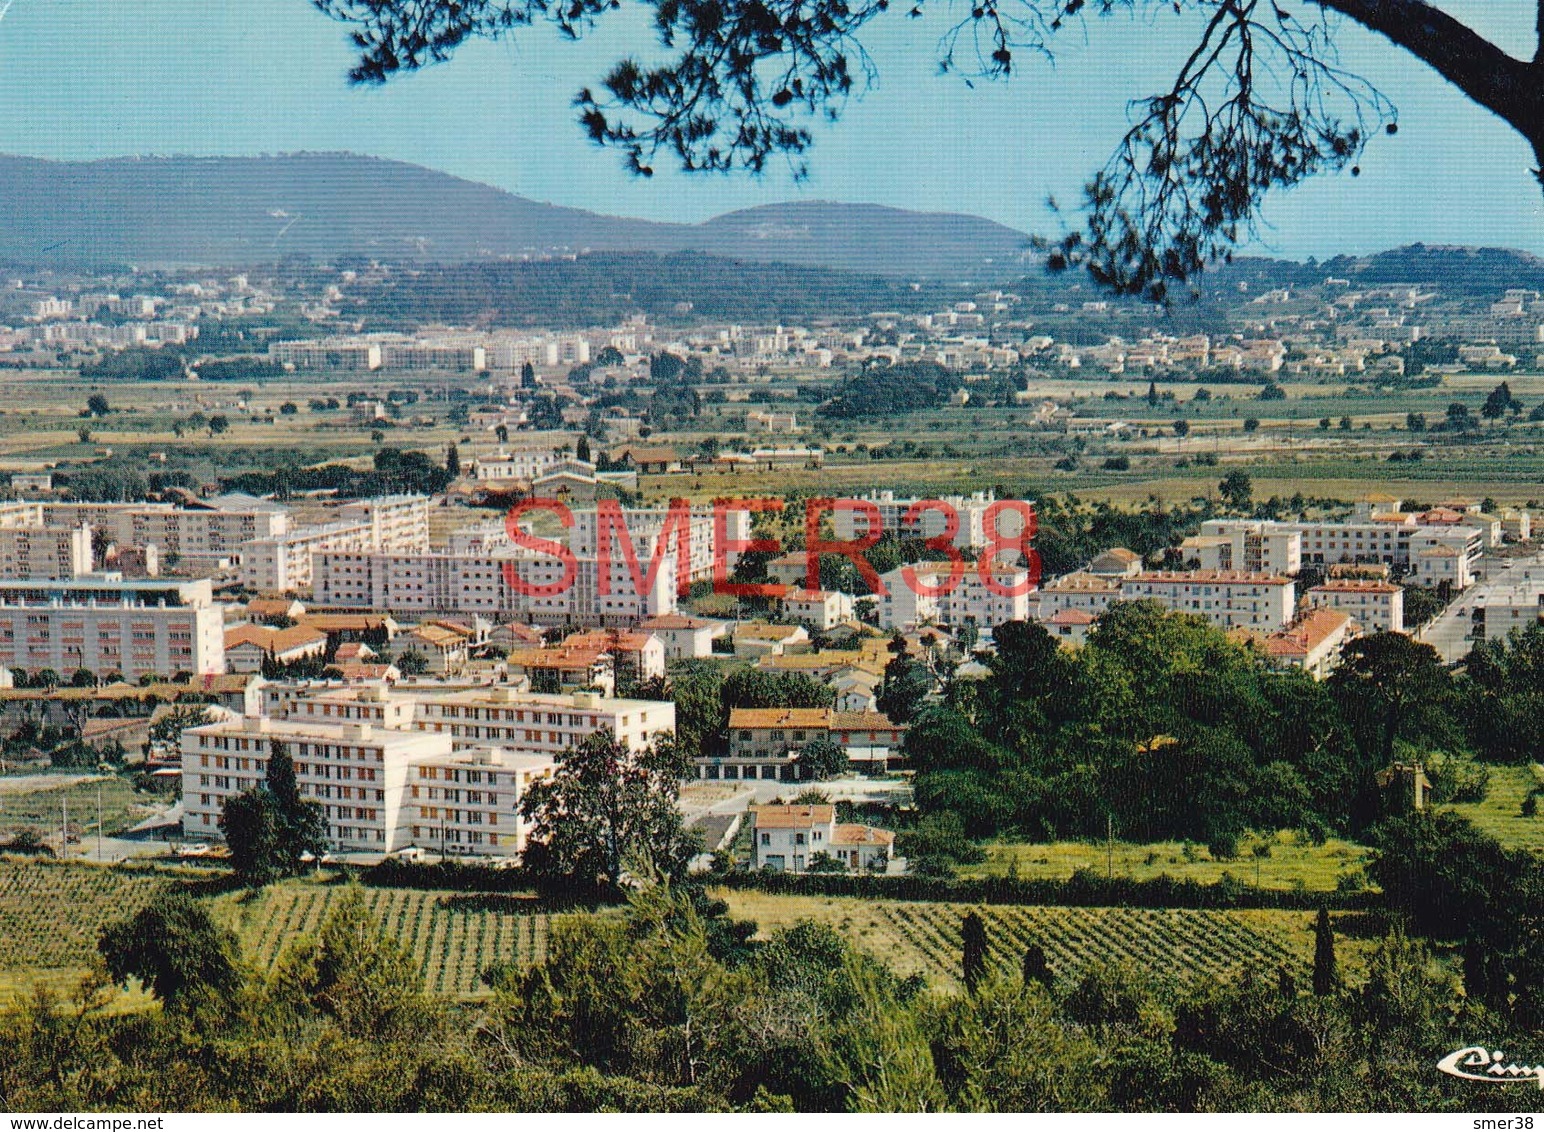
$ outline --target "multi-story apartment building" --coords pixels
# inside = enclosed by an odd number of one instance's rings
[[[42,505],[43,526],[77,528],[85,523],[100,531],[109,542],[121,546],[154,546],[163,560],[172,554],[189,561],[236,556],[250,541],[280,537],[290,530],[289,511],[283,505],[235,493],[210,500],[205,507],[177,507],[169,504],[49,502]]]
[[[1297,522],[1241,520],[1210,520],[1202,523],[1202,542],[1209,536],[1234,537],[1239,532],[1267,541],[1288,531],[1299,534],[1301,565],[1327,566],[1339,563],[1381,563],[1405,570],[1418,570],[1421,553],[1439,548],[1456,552],[1463,564],[1450,572],[1471,579],[1473,567],[1483,552],[1488,537],[1486,531],[1460,523],[1437,525],[1419,523],[1414,513],[1390,512],[1355,516],[1346,519]]]
[[[0,579],[69,579],[90,573],[93,567],[91,530],[89,526],[83,525],[77,528],[16,527],[0,526]]]
[[[456,750],[495,745],[519,752],[558,755],[600,729],[608,729],[630,750],[640,750],[675,731],[675,708],[672,702],[603,697],[592,693],[548,694],[525,692],[503,685],[448,690],[430,685],[411,685],[394,688],[269,684],[264,690],[264,713],[273,717],[322,722],[364,722],[380,727],[416,729],[450,737]]]
[[[56,581],[36,580],[0,581],[0,668],[51,669],[64,675],[83,668],[101,674],[117,672],[131,682],[146,674],[221,673],[225,670],[223,608],[214,602],[209,580],[185,582],[126,581],[90,577]]]
[[[1140,573],[1122,581],[1120,597],[1124,601],[1155,600],[1172,610],[1200,615],[1222,628],[1245,628],[1267,633],[1275,632],[1292,620],[1295,611],[1294,584],[1290,578],[1263,572],[1196,571]]]
[[[1261,572],[1296,575],[1302,568],[1302,533],[1295,529],[1283,529],[1260,522],[1209,521],[1203,525],[1203,534],[1186,539],[1181,545],[1185,554],[1198,560],[1199,568],[1209,570]]]
[[[365,372],[380,369],[382,364],[382,345],[378,342],[358,341],[343,339],[329,339],[318,341],[294,341],[272,343],[269,348],[269,361],[301,371],[328,370],[350,372]]]
[[[487,370],[486,348],[481,345],[458,342],[385,342],[381,348],[381,369],[404,372],[441,372],[472,373]]]
[[[1064,610],[1074,610],[1086,612],[1096,617],[1121,597],[1121,579],[1081,572],[1074,572],[1055,579],[1039,591],[1036,619],[1047,623]]]
[[[241,548],[241,573],[244,585],[263,593],[283,593],[313,587],[316,556],[332,553],[396,552],[422,555],[429,547],[428,497],[413,495],[394,495],[361,500],[338,509],[336,522],[294,528],[276,537],[253,540]]]
[[[428,685],[406,692],[376,686],[269,684],[263,688],[263,715],[190,728],[183,737],[184,833],[202,838],[219,836],[218,817],[227,798],[264,782],[273,745],[282,744],[294,761],[301,795],[324,806],[331,844],[343,851],[388,853],[413,845],[444,854],[515,855],[525,848],[527,829],[519,804],[529,786],[551,774],[562,752],[602,728],[610,728],[629,749],[639,750],[674,731],[673,703],[532,694],[503,686],[448,691]]]
[[[1371,579],[1333,578],[1308,590],[1305,599],[1312,606],[1331,608],[1346,613],[1368,632],[1404,631],[1403,606],[1403,588],[1393,583]]]
[[[676,604],[674,552],[666,553],[652,583],[640,593],[624,555],[617,551],[606,566],[607,586],[601,586],[602,564],[593,556],[577,556],[573,579],[566,579],[562,560],[518,552],[476,555],[372,553],[360,550],[342,550],[317,553],[313,605],[324,608],[384,610],[404,614],[481,613],[504,621],[514,616],[543,625],[628,625],[647,617],[675,612]],[[649,558],[640,552],[639,568],[646,576]]]
[[[670,531],[665,543],[667,550],[678,554],[680,547],[679,525],[672,526],[671,513],[668,508],[624,508],[620,511],[626,532],[618,530],[614,522],[608,529],[608,552],[612,558],[625,561],[624,539],[630,539],[641,569],[646,569],[669,525]],[[711,581],[714,576],[714,565],[717,542],[715,513],[711,506],[694,506],[689,509],[686,529],[688,548],[687,571],[690,581]],[[599,510],[575,511],[570,545],[578,555],[599,555],[601,518]],[[746,510],[728,509],[724,512],[725,544],[723,557],[725,574],[732,571],[741,554],[728,548],[734,544],[751,538],[751,514]]]
[[[948,563],[924,563],[900,567],[881,576],[887,592],[879,598],[876,612],[882,628],[905,628],[927,623],[956,626],[972,621],[985,628],[1011,621],[1029,620],[1036,598],[1028,569],[997,565],[993,572],[994,586],[988,586],[974,562],[966,562],[949,592],[940,594],[919,591],[937,589],[949,584],[950,568]]]
[[[263,783],[275,744],[282,745],[294,762],[300,796],[323,805],[330,841],[339,850],[388,853],[409,843],[409,825],[403,803],[412,764],[453,754],[449,737],[411,729],[384,728],[368,722],[321,722],[304,719],[274,719],[266,716],[229,719],[182,732],[184,833],[193,837],[217,836],[220,812],[229,798]]]
[[[861,498],[878,510],[881,533],[894,533],[901,537],[927,539],[945,534],[948,528],[948,513],[932,508],[922,511],[909,523],[905,522],[908,512],[920,500],[913,498],[898,498],[893,491],[886,491]],[[987,511],[998,501],[992,492],[978,492],[968,496],[945,496],[939,501],[953,508],[958,517],[958,528],[952,540],[961,549],[983,547],[992,539],[985,522]],[[866,511],[840,506],[832,511],[832,523],[836,539],[847,541],[863,538],[869,533],[869,516]],[[999,508],[994,522],[1001,538],[1015,538],[1023,529],[1024,516],[1016,507]]]
[[[552,776],[557,763],[552,755],[515,752],[501,747],[483,747],[423,758],[411,766],[404,805],[409,843],[439,852],[442,856],[468,854],[508,856],[523,853],[527,844],[530,823],[521,815],[521,803],[531,786]]]

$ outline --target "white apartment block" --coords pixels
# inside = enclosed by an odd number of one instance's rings
[[[91,573],[93,564],[90,526],[83,525],[77,528],[60,528],[0,527],[0,579],[68,579]]]
[[[550,447],[502,450],[490,456],[478,457],[474,463],[474,477],[480,481],[532,480],[562,460],[563,456]]]
[[[449,856],[469,854],[507,856],[522,854],[527,844],[530,823],[521,815],[521,803],[531,786],[552,776],[557,763],[551,755],[519,753],[498,747],[484,747],[421,759],[411,766],[404,805],[409,843]]]
[[[208,579],[188,582],[127,582],[96,577],[62,581],[0,581],[0,668],[52,669],[64,676],[83,668],[99,674],[117,672],[131,682],[146,674],[171,675],[181,672],[219,675],[225,669],[223,608],[214,602]]]
[[[87,524],[118,546],[154,546],[163,558],[173,553],[187,559],[235,556],[251,540],[280,537],[290,530],[288,508],[250,497],[224,497],[230,502],[207,507],[181,508],[168,504],[48,502],[42,505],[42,525],[75,528]]]
[[[894,533],[901,537],[927,539],[945,534],[949,526],[947,512],[934,508],[919,512],[910,523],[904,521],[909,511],[920,500],[913,498],[899,498],[890,490],[860,498],[874,506],[879,516],[881,533]],[[960,549],[984,547],[992,536],[986,529],[986,513],[997,500],[992,492],[978,492],[968,496],[946,496],[937,501],[952,506],[958,517],[958,528],[952,541]],[[831,512],[833,528],[837,540],[850,541],[869,535],[869,515],[864,511],[840,506]],[[1024,518],[1018,508],[1006,507],[1000,509],[995,519],[995,525],[1002,538],[1014,538],[1023,530]]]
[[[297,527],[278,537],[254,540],[241,548],[241,578],[244,585],[262,594],[280,594],[311,588],[314,580],[313,556],[345,551],[366,552],[374,549],[371,527],[361,522],[336,522]]]
[[[639,751],[675,731],[675,705],[671,702],[605,697],[591,693],[549,694],[527,692],[501,685],[452,690],[432,685],[400,685],[389,690],[380,687],[292,685],[271,684],[264,688],[264,712],[271,717],[321,723],[363,723],[383,729],[411,729],[449,738],[453,751],[495,746],[526,754],[558,755],[605,727],[630,750]]]
[[[488,369],[486,351],[483,346],[456,342],[386,342],[381,348],[381,369],[402,372],[449,372],[464,373],[482,371]]]
[[[1038,594],[1037,621],[1048,622],[1064,611],[1079,611],[1088,613],[1096,617],[1121,597],[1121,579],[1081,572],[1074,572],[1060,577],[1047,584]]]
[[[241,548],[241,575],[244,584],[261,593],[283,593],[312,587],[315,579],[315,556],[331,553],[403,552],[417,554],[429,550],[428,497],[412,495],[394,495],[361,500],[338,509],[338,521],[292,529],[277,537],[254,540]]]
[[[1184,540],[1182,550],[1199,561],[1199,568],[1209,570],[1260,572],[1294,575],[1302,568],[1302,532],[1261,522],[1211,520],[1203,524],[1202,535]]]
[[[1393,583],[1369,579],[1339,578],[1329,580],[1308,590],[1305,599],[1310,606],[1325,607],[1346,613],[1367,632],[1404,631],[1403,606],[1403,588]]]
[[[298,789],[302,797],[322,804],[327,821],[329,841],[339,850],[387,853],[408,845],[406,814],[403,807],[410,764],[452,754],[449,738],[414,730],[382,728],[367,722],[314,722],[309,720],[244,717],[189,729],[182,732],[184,832],[188,837],[219,837],[219,816],[227,798],[263,784],[274,743],[282,744],[294,762]]]
[[[333,339],[317,341],[296,341],[272,343],[269,348],[269,361],[301,371],[318,370],[331,370],[347,372],[366,372],[380,369],[382,364],[382,348],[380,343]]]
[[[900,567],[881,576],[887,592],[878,601],[876,610],[881,628],[908,628],[927,623],[958,626],[970,621],[985,627],[1029,619],[1037,601],[1028,569],[998,565],[993,571],[994,587],[989,587],[973,561],[966,561],[949,593],[935,595],[918,591],[936,589],[949,585],[950,564],[929,562]],[[915,582],[906,581],[909,571]]]
[[[630,539],[641,570],[645,572],[668,525],[669,536],[665,544],[667,551],[679,552],[680,525],[672,520],[669,508],[621,508],[620,512],[626,532],[613,521],[608,530],[609,552],[613,559],[625,560],[625,541]],[[717,542],[715,510],[710,506],[694,506],[689,509],[687,529],[688,552],[688,576],[691,581],[712,581],[714,574],[714,559]],[[591,556],[599,554],[600,511],[596,510],[575,511],[570,545],[578,555]],[[751,515],[747,510],[729,509],[724,512],[725,544],[748,541],[751,536]],[[726,550],[723,561],[726,574],[733,570],[741,554]]]
[[[609,563],[607,592],[601,592],[601,565],[595,557],[577,557],[574,578],[565,585],[565,564],[558,558],[519,553],[472,555],[379,553],[356,550],[341,550],[316,553],[312,603],[319,608],[378,610],[407,614],[480,613],[499,620],[515,618],[546,625],[627,625],[644,618],[676,611],[674,553],[665,555],[652,583],[640,593],[625,557],[618,551]],[[647,575],[648,557],[640,554],[639,571]]]
[[[1267,633],[1274,633],[1292,620],[1295,611],[1294,584],[1289,578],[1263,572],[1197,571],[1140,573],[1121,582],[1121,600],[1155,600],[1171,610],[1201,615],[1223,629],[1245,628]]]
[[[1415,515],[1397,512],[1384,515],[1301,522],[1233,520],[1210,520],[1202,524],[1202,536],[1233,536],[1241,530],[1265,541],[1277,534],[1296,531],[1300,536],[1301,565],[1327,566],[1339,563],[1369,562],[1380,563],[1408,570],[1415,569],[1423,551],[1441,547],[1456,551],[1464,565],[1449,572],[1456,576],[1469,574],[1483,552],[1487,536],[1478,526],[1449,525],[1437,526],[1419,524]]]

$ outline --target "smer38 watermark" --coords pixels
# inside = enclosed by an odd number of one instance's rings
[[[901,570],[901,581],[920,597],[941,597],[965,583],[968,570],[990,594],[1016,598],[1037,589],[1041,575],[1040,558],[1031,544],[1037,531],[1036,512],[1028,501],[994,500],[980,517],[979,529],[962,536],[960,514],[949,501],[916,500],[900,517],[894,534],[919,541],[938,558],[925,570],[908,565]],[[684,595],[690,590],[694,514],[686,500],[673,500],[654,539],[647,571],[643,571],[623,508],[613,499],[596,503],[593,553],[598,567],[593,573],[600,594],[610,592],[613,560],[618,548],[638,594],[650,592],[672,551],[677,593]],[[840,556],[850,562],[873,595],[883,598],[889,590],[866,553],[885,536],[884,516],[873,500],[820,498],[805,501],[806,590],[820,590],[822,556]],[[516,547],[562,565],[560,576],[539,582],[522,574],[521,565],[538,559],[511,559],[503,566],[504,581],[515,592],[527,597],[552,597],[571,590],[580,576],[579,556],[564,543],[534,535],[522,523],[533,512],[548,512],[567,530],[575,526],[575,516],[564,501],[533,497],[515,504],[506,515],[506,530]],[[715,593],[738,597],[780,598],[790,587],[781,583],[731,579],[732,560],[746,553],[777,555],[784,549],[777,539],[730,536],[731,516],[784,511],[784,500],[773,498],[717,500],[712,505],[712,586]],[[843,540],[825,535],[825,516],[844,510],[858,512],[860,536]],[[961,545],[980,551],[974,562],[967,561]]]
[[[1513,1083],[1529,1080],[1535,1081],[1540,1090],[1544,1090],[1544,1065],[1526,1065],[1508,1059],[1503,1050],[1493,1051],[1481,1046],[1472,1046],[1460,1049],[1445,1056],[1436,1064],[1439,1071],[1460,1079],[1489,1083]]]

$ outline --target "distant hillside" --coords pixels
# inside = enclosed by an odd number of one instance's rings
[[[668,254],[596,252],[571,259],[524,263],[498,262],[438,266],[396,275],[384,283],[355,292],[356,308],[349,311],[373,330],[405,329],[429,323],[496,326],[578,326],[613,323],[640,311],[665,322],[721,321],[802,323],[822,317],[855,317],[877,310],[923,311],[959,297],[941,284],[912,285],[892,278],[804,265],[753,262],[686,252]]]
[[[718,256],[922,278],[996,279],[1023,269],[1024,234],[975,217],[818,202],[779,205],[740,211],[698,225],[660,224],[544,204],[414,165],[346,154],[304,154],[253,158],[125,158],[74,164],[0,155],[0,260],[41,266],[162,265],[240,265],[296,255],[328,259],[355,256],[436,263],[593,251],[660,252],[697,251]]]
[[[1498,297],[1505,288],[1517,286],[1544,291],[1544,260],[1529,252],[1500,248],[1473,248],[1419,243],[1366,256],[1340,256],[1308,263],[1239,256],[1233,263],[1208,273],[1202,282],[1210,289],[1229,289],[1243,282],[1252,290],[1317,284],[1329,277],[1345,278],[1356,288],[1402,283],[1439,286],[1448,296]]]

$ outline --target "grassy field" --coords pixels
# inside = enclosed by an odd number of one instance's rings
[[[1073,908],[1029,906],[986,906],[975,908],[986,923],[992,964],[1006,972],[1017,971],[1030,941],[1041,946],[1058,981],[1073,978],[1092,961],[1126,959],[1159,981],[1172,983],[1207,977],[1226,978],[1246,968],[1271,976],[1283,965],[1303,982],[1311,967],[1313,947],[1312,914],[1270,910],[1210,911],[1179,909]],[[943,986],[957,986],[961,951],[960,925],[969,905],[834,898],[776,896],[741,890],[721,890],[734,916],[756,920],[763,934],[805,919],[826,923],[903,974],[921,973]],[[1354,975],[1361,970],[1370,944],[1363,938],[1340,937],[1336,951],[1343,970]],[[1360,930],[1360,914],[1335,915],[1338,930]]]
[[[1358,873],[1370,858],[1367,848],[1335,838],[1318,847],[1285,831],[1268,841],[1269,856],[1257,856],[1250,850],[1259,842],[1241,841],[1238,856],[1231,860],[1214,859],[1204,846],[1192,845],[1188,854],[1180,841],[1148,844],[1077,842],[1038,844],[995,842],[985,845],[986,861],[959,869],[964,876],[1003,876],[1014,870],[1022,879],[1066,879],[1077,869],[1086,868],[1104,876],[1109,869],[1114,876],[1146,881],[1163,875],[1210,884],[1229,874],[1241,882],[1273,889],[1303,888],[1310,891],[1334,891],[1341,876]]]
[[[1536,783],[1544,786],[1544,772],[1537,779],[1531,766],[1509,766],[1493,765],[1491,771],[1485,800],[1479,803],[1452,806],[1481,829],[1509,847],[1526,849],[1536,853],[1544,851],[1544,813],[1531,818],[1522,816],[1521,807],[1529,791]]]
[[[110,835],[126,830],[165,808],[167,799],[136,791],[132,784],[119,777],[108,777],[82,782],[66,777],[57,785],[40,785],[22,792],[0,792],[0,835],[30,828],[56,835],[67,808],[69,824],[73,835],[86,836],[97,832],[99,796],[103,831]]]

